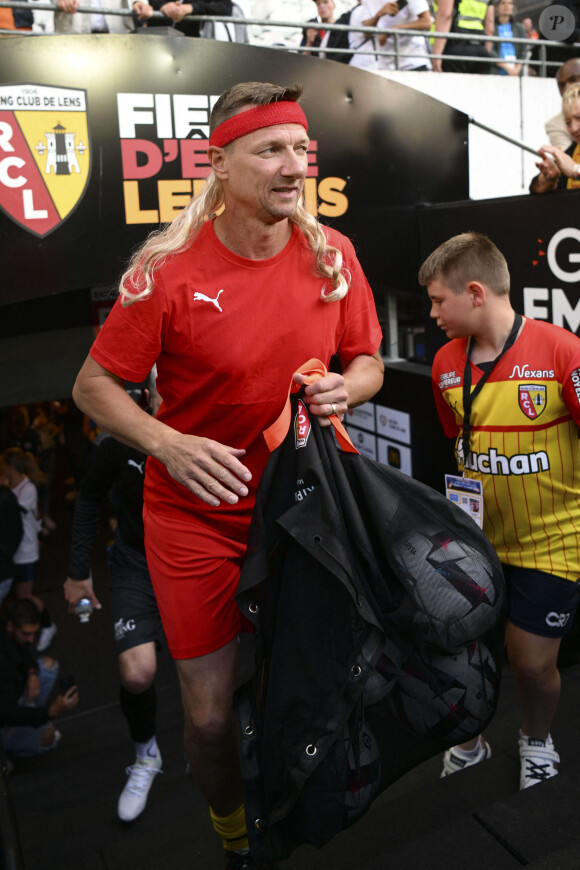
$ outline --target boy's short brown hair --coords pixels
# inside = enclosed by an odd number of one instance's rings
[[[421,267],[418,278],[420,284],[426,286],[432,281],[438,280],[447,285],[458,295],[463,292],[470,281],[477,281],[487,286],[497,295],[508,295],[510,288],[510,277],[505,257],[487,236],[474,232],[468,232],[450,238],[429,255]]]

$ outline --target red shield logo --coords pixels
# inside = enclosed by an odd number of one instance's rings
[[[28,231],[40,237],[46,236],[55,229],[71,214],[85,193],[90,173],[90,154],[86,97],[84,90],[30,84],[0,86],[0,208],[12,219]]]
[[[523,384],[519,386],[519,392],[518,396],[520,408],[527,417],[531,419],[535,419],[540,416],[546,407],[547,397],[546,385]]]
[[[310,419],[302,400],[298,399],[298,404],[297,411],[294,423],[295,439],[295,445],[297,449],[305,447],[310,433],[311,426]]]

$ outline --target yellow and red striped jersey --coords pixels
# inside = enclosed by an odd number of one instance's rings
[[[482,480],[485,510],[484,528],[502,562],[519,567],[533,568],[575,581],[580,574],[580,439],[580,339],[566,330],[551,324],[526,318],[520,335],[494,368],[472,406],[470,448],[465,475]],[[435,357],[432,373],[435,402],[445,434],[456,439],[456,454],[460,446],[463,417],[463,380],[466,362],[466,339],[454,339],[440,349]],[[471,362],[472,390],[483,375],[483,371]]]

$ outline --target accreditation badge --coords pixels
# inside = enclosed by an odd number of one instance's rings
[[[483,502],[482,481],[474,479],[455,475],[445,474],[445,487],[446,497],[467,513],[477,523],[480,528],[483,528]]]

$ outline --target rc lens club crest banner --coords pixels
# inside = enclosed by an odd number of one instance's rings
[[[312,128],[305,185],[306,210],[357,241],[357,252],[371,278],[384,286],[384,257],[389,259],[389,284],[398,289],[416,285],[416,250],[414,202],[458,201],[468,195],[467,116],[399,83],[341,65],[281,51],[274,58],[270,48],[192,38],[180,39],[146,34],[61,34],[3,40],[0,55],[0,231],[4,244],[0,246],[0,306],[65,292],[114,285],[129,252],[139,246],[150,231],[174,219],[204,184],[209,172],[207,145],[209,117],[217,96],[239,80],[302,84]],[[416,135],[417,118],[431,145],[426,155]],[[384,224],[388,217],[389,231],[385,237]],[[404,204],[404,214],[394,211]],[[108,74],[102,74],[105,58]]]
[[[0,86],[0,206],[10,218],[35,235],[45,236],[58,227],[73,211],[85,192],[90,172],[90,150],[88,128],[86,94],[84,90],[27,84]]]

